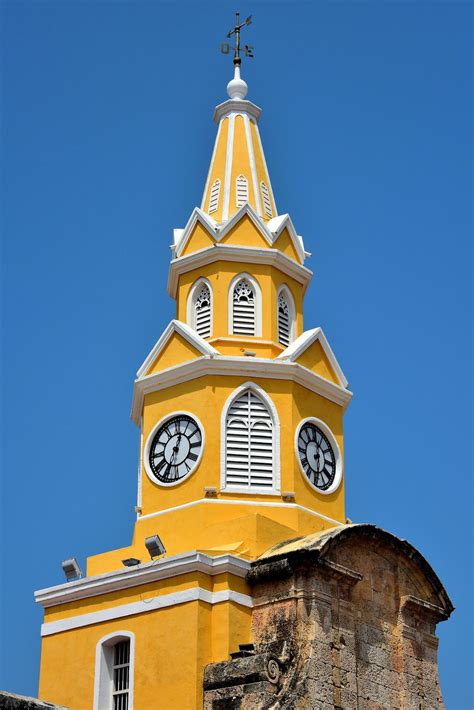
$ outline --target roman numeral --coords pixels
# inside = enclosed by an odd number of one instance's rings
[[[193,461],[196,461],[198,457],[197,455],[190,451],[187,458]]]

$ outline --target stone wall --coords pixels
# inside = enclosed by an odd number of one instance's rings
[[[436,623],[449,617],[453,608],[444,588],[427,562],[412,546],[373,526],[351,524],[275,547],[253,565],[249,577],[253,592],[253,645],[244,648],[230,660],[206,667],[204,683],[204,710],[261,710],[265,708],[304,709],[423,710],[444,708],[438,677]]]
[[[0,691],[0,708],[3,710],[69,710],[66,708],[38,700],[34,698],[12,694],[4,691]]]

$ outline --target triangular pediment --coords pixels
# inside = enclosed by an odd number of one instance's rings
[[[306,331],[285,349],[276,359],[297,363],[327,380],[343,387],[347,389],[348,383],[321,328],[317,328]]]
[[[175,229],[173,249],[175,259],[209,247],[216,243],[220,243],[229,245],[262,248],[275,248],[281,250],[284,254],[298,263],[303,264],[305,259],[308,254],[305,250],[301,236],[297,235],[289,215],[285,214],[274,218],[265,223],[247,202],[234,214],[232,218],[220,226],[204,211],[196,207],[184,229]]]
[[[217,356],[218,352],[189,326],[177,320],[172,320],[147,357],[137,373],[137,380],[160,371],[203,356]]]

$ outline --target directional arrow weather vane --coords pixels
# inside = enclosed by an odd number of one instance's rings
[[[221,44],[221,52],[224,54],[229,54],[232,48],[234,51],[234,55],[233,62],[235,66],[240,66],[241,62],[241,58],[240,54],[241,50],[240,41],[240,30],[246,25],[250,25],[252,21],[252,17],[251,15],[246,18],[244,22],[240,23],[239,19],[240,15],[237,11],[236,16],[236,23],[234,28],[227,35],[228,40],[235,34],[235,47],[225,42]],[[243,53],[245,57],[253,58],[253,46],[249,45],[244,45]]]

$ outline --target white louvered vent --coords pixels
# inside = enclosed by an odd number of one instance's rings
[[[255,335],[255,294],[253,289],[246,279],[242,279],[236,285],[233,292],[233,328],[232,330],[234,334]]]
[[[201,337],[206,338],[210,337],[211,333],[211,295],[209,287],[205,284],[203,284],[197,289],[194,306],[195,310],[194,318],[196,331]]]
[[[270,489],[274,488],[273,437],[274,426],[271,415],[265,403],[252,390],[247,390],[236,399],[228,410],[226,421],[226,486]]]
[[[210,193],[209,205],[208,212],[209,214],[215,212],[218,208],[219,199],[221,182],[219,178],[217,178],[212,185]]]
[[[288,346],[290,341],[290,310],[289,305],[283,293],[280,293],[278,300],[278,339],[281,344]]]
[[[113,710],[128,710],[129,706],[129,683],[130,661],[130,640],[121,641],[114,646],[113,679]]]
[[[267,216],[267,217],[271,218],[273,214],[272,209],[269,192],[268,188],[264,181],[261,181],[260,185],[263,202],[264,206],[264,210]]]
[[[243,175],[239,175],[236,179],[236,206],[239,207],[243,206],[244,204],[248,202],[248,183],[247,178]]]

